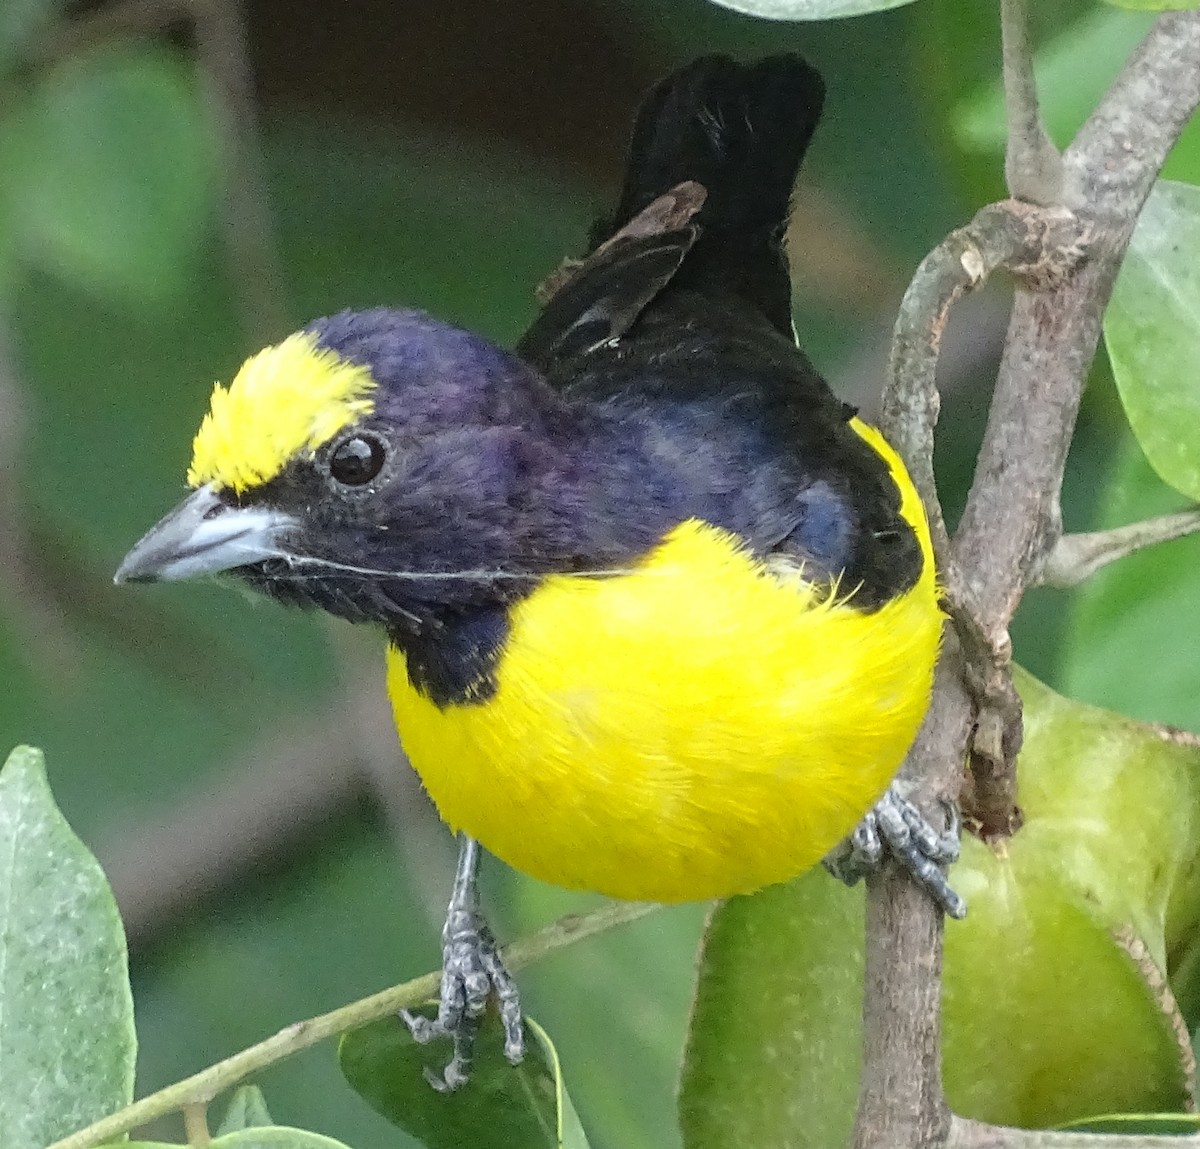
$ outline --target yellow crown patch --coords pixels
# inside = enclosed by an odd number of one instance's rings
[[[210,407],[195,438],[187,482],[193,488],[208,484],[240,493],[275,478],[293,458],[315,450],[343,429],[374,411],[371,394],[377,385],[367,368],[343,360],[332,351],[319,347],[314,336],[299,332],[247,359],[228,388],[215,384]]]

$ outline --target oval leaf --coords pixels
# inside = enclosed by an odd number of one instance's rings
[[[11,206],[12,224],[26,258],[100,292],[144,299],[175,292],[184,278],[190,256],[207,226],[213,186],[212,146],[206,117],[192,70],[161,49],[109,48],[69,60],[45,76],[24,102],[8,115],[0,151],[0,183]]]
[[[210,1144],[210,1149],[348,1149],[343,1143],[322,1135],[294,1128],[277,1126],[266,1128],[252,1128],[217,1137]]]
[[[579,1123],[565,1095],[556,1053],[541,1027],[528,1023],[525,1059],[520,1066],[510,1066],[503,1054],[503,1032],[497,1018],[490,1011],[480,1031],[469,1084],[451,1093],[439,1093],[425,1080],[426,1069],[439,1074],[448,1056],[448,1042],[418,1045],[400,1019],[384,1019],[343,1036],[338,1048],[339,1064],[349,1084],[379,1113],[431,1149],[457,1149],[466,1144],[478,1149],[587,1149]]]
[[[125,941],[115,902],[99,865],[62,818],[50,794],[40,751],[18,746],[0,772],[0,1004],[0,1123],[5,1149],[39,1149],[131,1102],[136,1045]]]
[[[253,1128],[217,1136],[209,1144],[209,1149],[348,1149],[343,1143],[323,1135],[283,1126],[272,1126],[261,1128]],[[100,1149],[185,1149],[177,1144],[138,1141],[113,1143]]]
[[[1082,901],[1032,855],[1001,859],[977,841],[964,842],[964,861],[954,870],[963,888],[975,888],[981,878],[989,887],[971,903],[972,927],[948,930],[946,941],[944,1080],[948,1100],[956,1112],[983,1121],[1040,1129],[1104,1109],[1184,1106],[1189,1098],[1189,1067],[1173,1024],[1141,970]],[[1069,838],[1058,838],[1057,845],[1069,849]]]
[[[1194,499],[1200,499],[1200,388],[1197,384],[1197,365],[1200,361],[1200,187],[1160,180],[1143,208],[1105,317],[1104,331],[1113,372],[1130,425],[1149,462],[1164,481]]]
[[[899,7],[914,0],[713,0],[720,6],[745,14],[765,19],[783,21],[814,21],[863,15]]]
[[[238,1088],[230,1101],[226,1114],[216,1132],[217,1136],[252,1128],[268,1127],[275,1125],[268,1111],[261,1089],[252,1085],[245,1085]]]

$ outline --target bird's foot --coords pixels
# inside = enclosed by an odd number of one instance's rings
[[[443,968],[437,1015],[433,1019],[405,1010],[400,1012],[414,1039],[422,1044],[447,1036],[453,1041],[452,1057],[441,1074],[426,1068],[425,1077],[434,1088],[442,1092],[454,1091],[468,1081],[477,1033],[490,997],[494,994],[505,1033],[505,1055],[512,1064],[521,1062],[524,1052],[524,1029],[517,985],[505,966],[491,931],[476,906],[452,902],[443,932]]]
[[[851,887],[881,865],[886,848],[949,917],[960,919],[966,915],[966,902],[949,884],[943,868],[958,859],[960,846],[960,821],[956,809],[947,802],[949,826],[942,832],[937,831],[912,803],[902,796],[894,782],[849,837],[824,859],[826,870]]]

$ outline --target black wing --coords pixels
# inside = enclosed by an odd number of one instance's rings
[[[819,74],[797,56],[775,56],[747,66],[720,55],[700,58],[659,83],[644,100],[635,125],[624,186],[615,212],[594,225],[587,256],[516,346],[519,354],[550,376],[560,375],[564,365],[624,336],[667,287],[696,293],[761,322],[761,317],[791,342],[790,280],[782,244],[796,172],[819,120],[825,89]],[[662,216],[664,226],[652,231],[656,206],[697,184],[704,188],[701,201],[689,200]]]
[[[518,345],[518,352],[561,391],[618,417],[628,436],[630,457],[644,455],[645,501],[668,518],[694,516],[733,530],[757,553],[792,556],[814,577],[838,578],[865,608],[879,605],[917,577],[922,561],[914,534],[899,514],[899,493],[882,458],[848,425],[854,411],[836,398],[793,340],[789,273],[782,243],[795,176],[820,117],[825,89],[818,73],[796,56],[777,56],[746,66],[725,57],[703,57],[664,80],[646,98],[635,125],[625,183],[616,210],[593,228],[589,250]],[[684,200],[687,210],[663,213],[662,200]],[[683,188],[702,186],[703,200],[688,199]]]

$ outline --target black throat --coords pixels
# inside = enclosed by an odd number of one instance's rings
[[[497,688],[496,669],[509,633],[509,607],[504,604],[493,604],[449,612],[415,625],[406,619],[386,626],[389,642],[404,654],[410,684],[440,708],[483,703],[493,697]]]

